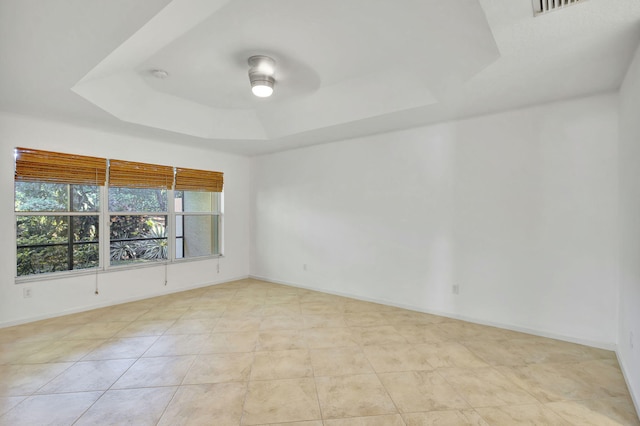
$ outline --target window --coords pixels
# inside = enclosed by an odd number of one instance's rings
[[[106,159],[55,153],[21,148],[16,148],[15,194],[17,263],[16,275],[20,276],[78,269],[97,268],[99,264],[100,185],[104,185],[106,169]]]
[[[53,272],[136,264],[154,261],[169,261],[221,254],[222,207],[221,196],[223,181],[223,173],[207,171],[49,152],[16,147],[15,196],[17,268],[17,277]],[[101,238],[100,231],[109,236]]]
[[[175,240],[175,259],[214,255],[219,254],[219,233],[221,217],[219,206],[219,193],[211,192],[183,191],[175,191],[175,227],[176,231]]]
[[[215,255],[220,253],[221,206],[220,193],[222,189],[222,173],[191,169],[176,168],[174,202],[175,220],[175,259]]]

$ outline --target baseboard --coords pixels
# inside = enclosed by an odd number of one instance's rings
[[[625,363],[622,357],[621,357],[618,349],[616,349],[615,353],[626,384],[631,397],[632,401],[634,405],[639,419],[640,419],[640,395],[636,394],[633,389],[630,382],[629,377],[630,377],[625,366]]]
[[[381,299],[371,298],[344,292],[328,291],[328,290],[286,281],[272,279],[255,275],[250,275],[249,278],[310,290],[321,292],[368,302],[377,303],[428,314],[459,320],[476,324],[490,326],[507,330],[573,343],[611,351],[615,351],[617,347],[614,343],[603,342],[587,340],[540,330],[500,323],[488,321],[481,319],[454,313],[427,309],[411,305],[400,304],[392,301]]]
[[[222,284],[243,279],[249,278],[248,274],[243,276],[228,278],[223,280],[200,283],[178,288],[168,288],[162,291],[148,295],[108,301],[49,314],[28,317],[10,321],[0,322],[0,328],[4,328],[63,316],[117,305],[127,303],[133,302],[180,292],[187,291],[199,288]]]

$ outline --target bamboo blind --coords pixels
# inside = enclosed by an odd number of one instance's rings
[[[170,166],[166,166],[118,160],[110,160],[109,173],[109,185],[115,187],[155,188],[171,189],[174,178],[174,168]]]
[[[107,160],[102,158],[53,152],[16,147],[15,176],[15,181],[33,181],[74,184],[96,185],[100,186],[105,184],[107,164]]]
[[[210,171],[182,168],[176,168],[176,175],[175,190],[205,191],[210,192],[222,192],[223,186],[223,173],[221,172]]]

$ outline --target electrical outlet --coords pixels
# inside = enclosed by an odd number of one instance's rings
[[[26,298],[31,298],[32,296],[32,289],[28,287],[24,288],[23,289],[23,297]]]
[[[452,288],[452,293],[456,295],[460,294],[459,293],[459,285],[453,285]]]
[[[634,347],[634,336],[633,332],[630,332],[629,335],[629,343],[630,349],[633,349]]]
[[[303,271],[307,271],[308,270],[306,262],[304,265],[303,263]]]

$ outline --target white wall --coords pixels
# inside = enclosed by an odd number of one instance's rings
[[[609,94],[319,146],[254,158],[252,168],[252,275],[278,281],[539,333],[613,349],[617,338],[617,203],[617,95]],[[451,293],[453,284],[460,286],[459,296]]]
[[[640,47],[636,54],[620,92],[620,146],[619,150],[620,178],[620,233],[621,237],[620,252],[620,289],[618,357],[623,368],[638,411],[640,414]]]
[[[0,118],[0,253],[0,326],[131,300],[247,276],[249,260],[249,159],[232,155],[181,147],[147,139],[136,138],[20,116],[3,114]],[[207,260],[168,265],[167,269],[168,285],[164,286],[165,268],[161,265],[130,270],[98,274],[99,295],[94,294],[96,274],[15,284],[15,225],[13,199],[13,149],[17,146],[127,160],[222,171],[225,178],[224,258],[220,259],[220,273],[216,273],[218,260]],[[23,287],[31,287],[33,298],[23,298]]]

